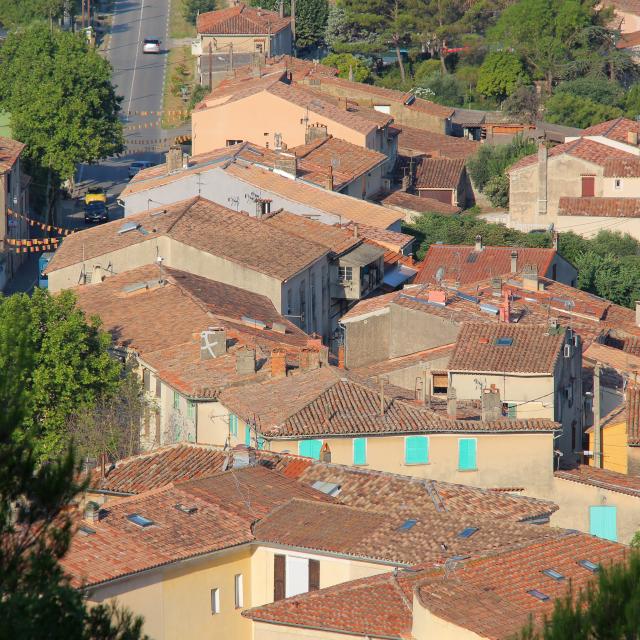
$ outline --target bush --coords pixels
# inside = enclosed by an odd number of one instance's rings
[[[369,82],[372,77],[371,72],[369,68],[362,59],[355,56],[349,53],[342,53],[338,54],[334,53],[327,56],[320,62],[324,65],[337,68],[339,73],[339,77],[348,78],[351,69],[353,73],[353,80],[356,82]]]
[[[484,192],[488,197],[492,205],[495,207],[507,208],[509,204],[509,177],[504,174],[492,176],[485,185]]]
[[[464,105],[465,89],[464,85],[452,74],[442,75],[438,73],[432,75],[424,82],[420,86],[431,91],[433,95],[432,101],[449,106],[460,106]]]
[[[554,123],[581,128],[586,128],[607,120],[616,118],[622,115],[622,110],[617,107],[597,103],[590,99],[574,95],[570,93],[560,92],[548,99],[545,105],[545,120]]]
[[[601,78],[584,77],[577,79],[561,82],[555,90],[555,94],[566,93],[582,98],[588,99],[596,103],[610,106],[621,107],[625,98],[624,92],[621,86],[616,82]]]
[[[440,60],[434,59],[428,59],[416,64],[413,77],[414,83],[421,85],[429,80],[429,78],[434,75],[439,75],[441,71],[441,65]]]

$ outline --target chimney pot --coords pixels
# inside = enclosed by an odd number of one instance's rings
[[[481,235],[477,235],[475,239],[475,245],[474,249],[477,253],[483,250],[482,236]]]
[[[511,254],[511,273],[517,273],[517,264],[518,254],[516,251],[512,251]]]
[[[166,155],[167,173],[170,174],[179,170],[183,168],[183,155],[182,148],[178,145],[171,145]]]
[[[457,417],[457,394],[455,388],[450,385],[447,392],[447,413],[451,418],[456,419]]]
[[[286,377],[286,352],[284,349],[274,348],[271,352],[271,378],[282,378]]]

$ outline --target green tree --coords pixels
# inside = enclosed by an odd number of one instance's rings
[[[487,196],[494,207],[507,208],[509,204],[509,177],[504,174],[492,176],[487,182],[485,186],[484,192]]]
[[[346,78],[352,73],[354,82],[369,82],[371,79],[371,71],[361,59],[349,53],[335,54],[330,54],[321,61],[323,65],[329,66],[338,69],[339,77]]]
[[[483,95],[503,100],[514,92],[519,86],[528,84],[530,80],[518,56],[512,52],[502,51],[488,54],[485,59],[480,69],[477,84],[477,90]]]
[[[625,110],[625,115],[630,118],[636,118],[640,113],[640,83],[635,83],[630,87],[626,93],[624,106]]]
[[[122,367],[108,352],[111,342],[110,336],[101,330],[97,321],[87,323],[83,312],[76,307],[74,295],[68,290],[54,297],[37,288],[32,297],[22,294],[0,299],[0,368],[5,368],[13,357],[11,346],[6,342],[13,332],[12,326],[17,322],[26,329],[20,340],[28,345],[33,357],[30,367],[22,369],[19,389],[24,410],[24,432],[35,436],[39,456],[48,457],[63,450],[69,442],[65,427],[68,415],[80,408],[91,406],[103,394],[111,394],[118,386]]]
[[[601,104],[590,99],[577,96],[570,93],[559,92],[548,99],[545,104],[545,118],[548,122],[581,128],[585,128],[607,120],[616,118],[622,115],[622,110],[618,107]]]
[[[0,23],[6,27],[15,27],[28,24],[36,20],[49,20],[49,22],[62,15],[65,3],[65,0],[0,0]]]
[[[521,116],[533,120],[537,118],[540,102],[535,86],[520,86],[506,99],[502,105],[503,109],[507,114]]]
[[[0,637],[36,640],[138,640],[147,637],[142,634],[142,620],[112,606],[99,605],[90,609],[85,606],[83,594],[73,587],[58,563],[66,554],[70,545],[72,503],[81,488],[75,481],[79,470],[72,449],[67,449],[61,456],[50,459],[47,464],[38,464],[30,434],[25,437],[21,427],[29,415],[28,398],[23,389],[24,381],[30,378],[32,367],[40,358],[31,335],[34,329],[28,316],[19,313],[8,323],[3,323],[0,329],[0,404],[0,545]]]
[[[584,77],[562,82],[555,88],[555,94],[562,93],[567,93],[575,96],[592,100],[594,102],[610,106],[620,107],[624,104],[625,94],[622,88],[617,82],[609,80],[605,78],[591,77]]]
[[[185,20],[191,24],[195,25],[198,14],[216,10],[218,4],[218,0],[182,0],[182,13]]]
[[[451,106],[463,106],[465,97],[465,87],[455,75],[437,73],[431,75],[428,79],[421,84],[420,88],[426,90],[426,93],[414,92],[420,97],[424,97],[440,104]]]
[[[532,620],[517,637],[521,640],[590,640],[596,638],[615,640],[636,640],[640,635],[640,555],[636,552],[630,555],[626,563],[601,567],[594,583],[578,593],[572,592],[570,588],[566,596],[556,601],[552,615],[541,624],[535,626]]]
[[[43,167],[55,181],[72,178],[77,164],[82,162],[90,163],[123,151],[122,125],[118,117],[120,99],[116,97],[111,80],[111,66],[95,49],[89,48],[81,35],[51,30],[45,26],[37,24],[9,35],[0,52],[0,107],[11,114],[11,125],[15,137],[26,144],[25,154],[36,166]]]

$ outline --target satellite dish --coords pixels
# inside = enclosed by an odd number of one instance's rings
[[[437,270],[435,275],[435,279],[438,284],[440,284],[444,276],[445,270],[444,266],[440,266]]]

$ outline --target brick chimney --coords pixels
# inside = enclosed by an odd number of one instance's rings
[[[635,131],[628,131],[627,136],[627,140],[628,144],[635,146],[638,146],[638,133]]]
[[[524,290],[530,291],[534,292],[539,290],[539,282],[537,265],[525,265],[522,271],[522,285]]]
[[[178,145],[171,145],[166,155],[167,173],[170,174],[180,170],[183,168],[183,153],[182,148]]]
[[[277,379],[286,377],[286,352],[284,349],[274,348],[271,352],[271,377]]]
[[[270,214],[272,201],[271,199],[259,198],[256,201],[256,218],[260,219]]]
[[[84,519],[90,522],[97,522],[99,519],[99,515],[100,507],[98,503],[94,501],[89,501],[85,504],[84,513]]]
[[[215,358],[226,354],[227,348],[226,331],[224,327],[212,327],[200,333],[200,360],[206,360]]]
[[[328,137],[328,133],[327,126],[322,124],[312,124],[307,127],[305,134],[305,144],[308,144],[317,140],[323,140]]]
[[[295,153],[289,153],[280,150],[276,152],[276,156],[274,164],[274,172],[287,177],[291,177],[296,178],[298,170],[297,163],[297,158]]]
[[[499,310],[499,318],[500,322],[509,323],[511,318],[510,296],[508,291],[504,291],[504,297],[503,302]]]
[[[256,370],[256,354],[255,349],[244,346],[236,350],[236,372],[240,375],[244,375],[255,374]]]
[[[517,251],[512,251],[510,255],[511,260],[510,265],[512,275],[513,274],[517,273],[517,269],[518,255]]]
[[[300,368],[304,371],[308,371],[320,368],[320,354],[319,350],[307,347],[302,349],[300,357]]]
[[[321,449],[320,456],[320,460],[325,463],[330,463],[331,461],[331,451],[329,446],[327,442],[325,442],[322,447]]]
[[[326,188],[331,191],[335,190],[334,189],[334,183],[333,166],[329,165],[327,178],[326,181]]]
[[[502,418],[502,404],[499,390],[492,385],[490,388],[483,389],[481,399],[481,415],[482,421],[495,421]]]
[[[345,369],[345,349],[343,344],[341,344],[338,348],[338,368],[343,369]]]

